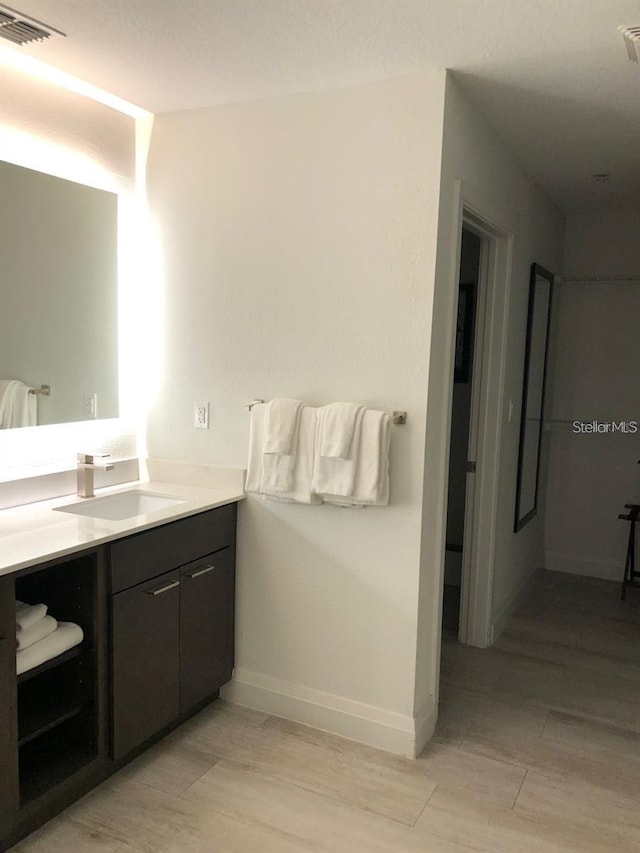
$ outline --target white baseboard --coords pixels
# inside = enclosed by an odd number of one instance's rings
[[[624,559],[618,562],[606,558],[592,557],[549,551],[545,551],[545,569],[552,571],[608,580],[622,582],[624,567]]]
[[[512,615],[518,608],[524,604],[531,592],[539,572],[537,569],[519,586],[497,616],[493,621],[490,630],[489,645],[493,645],[505,628]]]
[[[435,707],[424,709],[416,719],[377,707],[281,680],[237,667],[232,680],[222,688],[220,694],[224,699],[237,704],[307,725],[397,754],[413,758],[421,752],[433,733],[437,716]]]

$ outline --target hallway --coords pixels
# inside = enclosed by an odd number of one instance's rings
[[[482,650],[461,646],[450,640],[443,643],[442,688],[438,738],[464,752],[518,766],[522,771],[521,784],[512,801],[512,818],[497,810],[492,828],[488,811],[480,821],[478,802],[451,797],[451,809],[455,811],[458,830],[469,823],[469,836],[483,837],[482,824],[486,831],[486,850],[548,849],[513,841],[511,849],[506,841],[507,826],[525,832],[528,825],[541,843],[546,833],[561,832],[564,826],[576,849],[589,850],[610,832],[610,850],[637,850],[640,845],[640,595],[635,590],[624,605],[619,599],[621,585],[601,580],[549,572],[541,573],[529,603],[517,613],[492,649]],[[532,830],[536,822],[545,832]]]
[[[294,853],[300,851],[391,853],[631,853],[640,849],[640,592],[632,590],[622,606],[617,583],[543,572],[529,603],[512,621],[495,648],[483,651],[446,641],[443,650],[441,722],[436,736],[416,762],[299,725],[219,701],[15,848],[22,853],[165,851],[169,853]]]

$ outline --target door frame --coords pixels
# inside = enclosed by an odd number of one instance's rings
[[[456,288],[459,275],[461,239],[463,226],[482,238],[473,361],[472,390],[469,436],[469,459],[476,462],[476,472],[467,474],[459,635],[459,642],[483,648],[493,644],[492,609],[501,435],[504,418],[504,380],[506,360],[513,234],[500,224],[500,217],[460,181],[458,188],[458,261],[456,267]]]

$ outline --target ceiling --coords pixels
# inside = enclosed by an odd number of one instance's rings
[[[156,113],[346,86],[443,67],[452,69],[474,102],[533,177],[566,212],[580,212],[593,205],[636,207],[640,206],[640,63],[630,62],[618,27],[640,26],[639,0],[8,0],[10,5],[68,34],[17,49]],[[610,173],[609,181],[595,182],[595,173]]]

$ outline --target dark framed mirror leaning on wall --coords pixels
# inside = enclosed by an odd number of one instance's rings
[[[553,284],[554,275],[534,262],[531,267],[523,382],[523,390],[516,492],[514,531],[518,532],[536,513],[537,505],[546,375]]]

